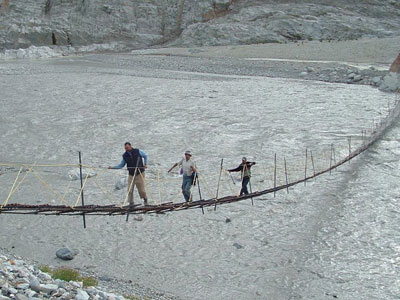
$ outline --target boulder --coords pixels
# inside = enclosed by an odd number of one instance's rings
[[[65,260],[71,260],[77,255],[79,251],[77,250],[72,250],[66,247],[65,247],[58,250],[57,249],[56,256],[59,258]]]
[[[36,278],[32,278],[30,281],[29,285],[30,289],[31,289],[36,292],[40,292],[40,283],[38,279]]]
[[[395,60],[392,64],[389,70],[390,72],[399,73],[400,73],[400,52],[399,54]]]
[[[398,91],[399,88],[400,90],[400,73],[397,73],[391,72],[385,76],[380,84],[379,89],[379,90],[387,92],[394,92]]]

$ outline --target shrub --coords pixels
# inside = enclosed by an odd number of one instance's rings
[[[52,274],[51,274],[54,279],[58,279],[63,280],[68,282],[71,281],[79,281],[80,277],[80,276],[79,272],[75,270],[70,268],[66,268],[62,267],[53,271]]]
[[[92,277],[80,277],[79,280],[83,282],[83,286],[86,287],[93,286],[97,286],[98,284],[98,282],[96,278]]]
[[[46,265],[39,265],[38,267],[41,272],[47,273],[51,275],[52,271],[50,267]]]

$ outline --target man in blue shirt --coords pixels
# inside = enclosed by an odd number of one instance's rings
[[[145,170],[147,167],[148,157],[146,153],[139,149],[132,147],[131,143],[127,142],[124,144],[125,152],[122,156],[122,160],[120,164],[116,166],[112,167],[110,165],[109,169],[122,169],[126,164],[129,173],[128,184],[128,198],[130,205],[134,205],[133,196],[133,185],[136,185],[140,196],[144,200],[144,204],[147,205],[148,204],[147,197],[145,190]]]

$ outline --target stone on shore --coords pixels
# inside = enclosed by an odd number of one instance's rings
[[[58,287],[56,284],[41,284],[40,286],[40,290],[41,292],[49,294],[53,292],[57,291]]]
[[[379,88],[381,91],[390,92],[396,92],[399,88],[400,90],[400,73],[397,73],[391,72],[385,76],[379,87]]]
[[[58,250],[57,249],[56,256],[59,258],[65,260],[72,260],[78,253],[78,251],[76,250],[72,250],[68,248],[65,247]]]
[[[80,289],[79,289],[75,298],[77,300],[88,300],[89,298],[89,296],[87,292]]]

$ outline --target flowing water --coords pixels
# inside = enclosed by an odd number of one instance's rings
[[[204,179],[200,183],[205,198],[214,197],[221,159],[224,158],[224,168],[235,168],[243,155],[258,163],[253,169],[252,189],[258,191],[272,186],[274,153],[278,155],[278,183],[285,182],[281,160],[287,159],[290,180],[304,176],[305,149],[313,151],[315,169],[327,168],[330,162],[330,144],[334,143],[337,159],[348,154],[348,136],[352,136],[352,147],[358,146],[362,129],[370,130],[373,124],[395,100],[394,95],[382,93],[372,87],[259,77],[193,73],[132,65],[129,57],[111,59],[116,56],[95,55],[83,57],[27,62],[0,62],[1,140],[0,161],[45,164],[77,163],[77,152],[82,151],[85,165],[89,165],[102,179],[97,186],[93,178],[88,178],[84,201],[89,204],[107,204],[115,199],[123,203],[126,189],[114,190],[114,183],[125,177],[125,171],[110,171],[105,168],[120,162],[125,140],[149,154],[148,178],[150,202],[181,201],[179,172],[168,175],[166,171],[190,149]],[[398,299],[400,295],[398,272],[400,260],[399,216],[398,199],[400,128],[396,123],[380,141],[364,154],[332,173],[290,190],[261,198],[233,204],[206,209],[204,215],[198,210],[144,216],[143,221],[125,221],[125,217],[86,217],[88,228],[82,229],[82,217],[0,215],[0,246],[45,264],[94,269],[98,273],[134,282],[187,299]],[[74,166],[36,167],[37,178],[31,172],[8,203],[59,203],[59,199],[41,183],[39,176],[61,196],[72,182],[64,200],[71,204],[79,200],[79,181],[70,181],[69,172],[74,172]],[[0,166],[0,199],[5,201],[19,170],[19,165]],[[235,185],[224,171],[221,186],[221,196],[239,192],[240,179],[234,174]],[[63,246],[80,249],[80,253],[72,262],[62,262],[55,258],[55,251]],[[108,201],[100,188],[109,191]],[[308,160],[308,172],[312,172],[312,163]]]

